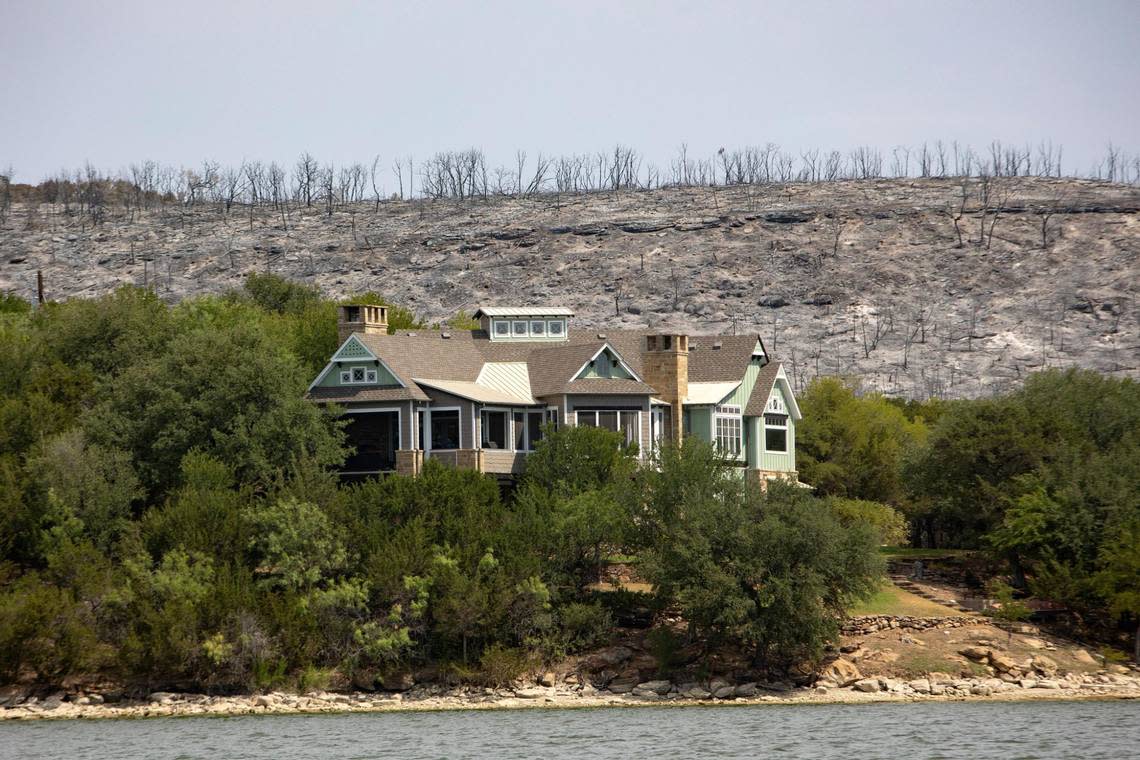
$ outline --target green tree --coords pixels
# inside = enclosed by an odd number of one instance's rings
[[[202,328],[190,331],[171,342],[168,351],[128,368],[109,391],[103,401],[84,420],[92,440],[130,452],[138,474],[152,496],[162,496],[174,485],[183,456],[196,449],[228,463],[242,482],[267,484],[295,459],[310,457],[327,466],[343,461],[341,426],[331,415],[302,398],[308,379],[294,358],[268,341],[256,326],[247,324],[222,332]]]
[[[900,408],[876,394],[858,394],[856,387],[835,378],[821,378],[812,382],[798,401],[804,416],[796,431],[797,463],[803,481],[811,484],[819,493],[880,502],[897,506],[905,500],[905,490],[902,478],[902,465],[905,455],[924,441],[927,429],[921,419],[909,420]]]
[[[90,538],[101,551],[108,552],[128,524],[134,503],[142,497],[143,492],[131,466],[129,457],[125,452],[105,448],[88,441],[82,430],[74,428],[45,442],[42,452],[29,463],[48,502],[48,519],[58,521],[75,520],[78,532]]]
[[[826,504],[795,487],[772,484],[763,500],[732,474],[708,444],[690,439],[684,446],[663,448],[658,468],[643,474],[639,501],[645,508],[641,515],[643,571],[664,603],[676,605],[690,626],[690,634],[701,637],[709,650],[728,640],[745,645],[757,661],[779,666],[819,658],[826,643],[838,637],[838,619],[852,602],[873,592],[882,569],[876,546],[876,532],[867,524],[844,527]]]
[[[1140,663],[1140,519],[1123,526],[1104,543],[1099,560],[1099,569],[1093,579],[1095,587],[1107,602],[1109,613],[1119,617],[1130,616],[1135,627],[1133,645],[1133,660]]]

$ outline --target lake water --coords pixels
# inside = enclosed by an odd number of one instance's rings
[[[150,760],[248,758],[547,758],[750,757],[871,759],[1079,758],[1083,759],[1140,757],[1140,702],[961,703],[715,707],[486,711],[210,718],[173,718],[107,721],[46,721],[0,724],[0,758],[58,758],[66,760],[144,758]]]

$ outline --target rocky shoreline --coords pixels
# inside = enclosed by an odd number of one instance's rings
[[[153,718],[158,717],[264,715],[537,708],[582,708],[647,706],[845,704],[896,702],[1074,700],[1140,699],[1140,675],[1103,672],[1093,675],[1071,674],[1050,679],[1022,679],[1012,682],[998,678],[958,678],[943,674],[907,681],[881,677],[860,679],[847,687],[825,682],[807,688],[794,688],[785,684],[729,683],[721,678],[702,683],[675,684],[665,680],[645,681],[623,694],[579,684],[529,685],[506,689],[466,687],[418,686],[404,693],[337,693],[318,691],[299,694],[279,692],[237,696],[212,696],[188,693],[154,692],[144,700],[124,700],[112,703],[99,694],[72,695],[57,693],[42,699],[36,697],[18,698],[0,710],[0,720]]]

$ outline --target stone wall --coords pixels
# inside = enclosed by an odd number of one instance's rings
[[[924,617],[902,616],[856,616],[841,622],[841,634],[850,636],[870,634],[882,630],[893,629],[919,631],[965,627],[989,622],[990,621],[974,617]]]

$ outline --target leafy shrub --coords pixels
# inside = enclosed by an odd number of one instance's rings
[[[648,650],[657,661],[657,672],[660,677],[666,677],[672,674],[681,663],[680,653],[683,645],[682,639],[669,626],[659,626],[650,631],[646,639]]]
[[[510,648],[500,644],[494,644],[485,650],[480,659],[480,678],[485,685],[497,688],[504,688],[534,669],[539,664],[536,657],[527,650],[520,648]]]
[[[612,626],[612,618],[609,610],[599,603],[583,603],[575,602],[562,606],[559,611],[560,624],[568,646],[571,651],[579,651],[598,646],[608,639]]]

